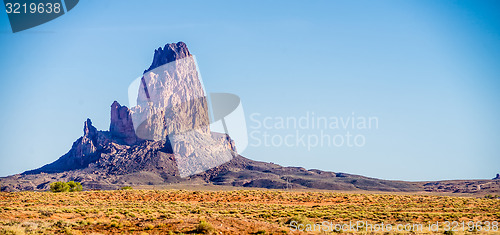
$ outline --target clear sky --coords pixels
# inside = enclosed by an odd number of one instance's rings
[[[110,105],[115,100],[128,105],[127,89],[130,83],[149,67],[155,48],[171,42],[184,41],[196,56],[207,92],[229,92],[240,96],[247,118],[248,130],[280,137],[295,133],[295,129],[258,129],[249,116],[259,112],[258,118],[301,117],[308,113],[326,117],[373,116],[378,118],[378,128],[367,130],[349,130],[354,134],[364,135],[366,142],[362,147],[332,146],[257,146],[255,141],[241,154],[249,158],[292,166],[351,173],[386,179],[423,180],[491,178],[500,171],[500,4],[496,1],[289,1],[164,1],[82,0],[74,9],[61,17],[35,28],[13,34],[4,7],[0,7],[0,92],[2,105],[0,119],[0,176],[18,173],[52,162],[69,150],[73,142],[82,135],[83,123],[88,116],[99,130],[109,129]],[[347,130],[323,130],[329,134],[343,134]],[[300,132],[316,135],[322,130],[308,129]]]

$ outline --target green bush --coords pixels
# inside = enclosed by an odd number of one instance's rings
[[[134,189],[130,186],[125,186],[121,187],[121,190],[130,190]]]
[[[312,222],[308,220],[309,219],[303,216],[297,215],[295,216],[293,216],[286,221],[285,224],[285,225],[292,226],[292,224],[290,223],[295,222],[297,224],[303,224],[304,226],[308,224],[313,224]]]
[[[55,182],[50,184],[50,190],[53,192],[65,192],[69,191],[69,185],[67,183],[63,182]]]
[[[195,230],[197,233],[208,234],[213,233],[215,230],[213,226],[208,222],[204,220],[201,220],[198,225],[197,225]]]
[[[71,181],[67,183],[69,187],[69,191],[72,192],[82,191],[83,188],[80,182],[77,182]]]
[[[68,182],[54,182],[50,184],[50,190],[53,192],[71,192],[82,191],[82,187],[81,183],[72,181]]]

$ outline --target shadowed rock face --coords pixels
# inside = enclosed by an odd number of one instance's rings
[[[70,151],[61,157],[56,161],[34,170],[24,172],[23,174],[37,174],[43,172],[48,173],[63,172],[65,171],[79,169],[87,167],[91,163],[98,159],[99,155],[104,145],[105,146],[110,142],[107,138],[105,133],[98,131],[92,124],[91,120],[87,119],[84,123],[83,131],[84,135],[74,142]]]
[[[98,133],[97,129],[93,126],[91,121],[92,120],[88,119],[84,122],[84,134],[82,138],[81,143],[77,146],[75,151],[77,156],[81,156],[82,158],[85,156],[90,155],[96,152],[97,148],[96,146],[97,142]]]
[[[110,133],[115,137],[123,140],[125,144],[131,145],[135,144],[139,140],[136,135],[132,119],[130,110],[126,106],[122,106],[115,100],[111,106]]]

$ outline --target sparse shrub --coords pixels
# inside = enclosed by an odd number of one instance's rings
[[[81,183],[72,181],[68,182],[54,182],[50,184],[50,190],[53,192],[71,192],[82,191],[83,188],[82,187]]]
[[[204,220],[200,220],[199,224],[196,227],[195,231],[198,233],[206,234],[213,233],[215,230],[213,226],[208,222]]]
[[[155,226],[152,224],[146,224],[144,228],[144,230],[153,230]]]
[[[129,217],[136,218],[137,216],[132,212],[128,212],[127,214]]]
[[[454,231],[450,230],[444,231],[444,234],[447,235],[454,235],[455,234]]]
[[[53,215],[54,213],[52,211],[44,210],[40,210],[39,212],[42,216],[49,217]]]
[[[134,189],[130,186],[125,186],[121,187],[121,190],[130,190]]]
[[[161,219],[171,219],[175,218],[173,214],[169,213],[165,213],[161,215],[158,217]]]
[[[15,225],[11,226],[4,226],[0,227],[0,234],[10,234],[14,235],[21,234],[25,234],[25,229],[18,225]]]
[[[119,228],[123,227],[123,224],[113,220],[110,224],[110,227],[115,228]]]
[[[69,235],[78,235],[82,234],[81,232],[77,230],[73,230],[73,229],[69,227],[66,227],[63,229],[63,233]]]
[[[72,192],[82,191],[83,188],[80,182],[69,181],[68,183],[67,183],[69,187],[69,191]]]
[[[78,224],[82,226],[86,226],[90,224],[85,220],[79,220],[81,221],[77,221],[77,225]]]
[[[286,221],[285,224],[286,225],[291,226],[291,223],[294,222],[297,224],[295,225],[301,224],[305,225],[310,224],[312,224],[306,217],[302,216],[295,215],[297,216],[293,216]]]
[[[63,182],[55,182],[50,184],[50,190],[53,192],[68,192],[69,190],[69,185],[67,183]]]

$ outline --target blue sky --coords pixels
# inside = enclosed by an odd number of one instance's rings
[[[491,178],[500,171],[500,111],[500,4],[495,1],[248,1],[112,1],[84,0],[65,15],[35,28],[12,34],[6,13],[0,13],[0,99],[3,103],[0,118],[0,175],[4,176],[35,168],[55,160],[69,150],[73,141],[82,135],[83,123],[88,116],[99,130],[109,129],[110,105],[114,100],[128,104],[127,90],[130,83],[149,67],[155,48],[171,42],[184,41],[196,56],[207,92],[229,92],[240,96],[250,126],[249,114],[256,113],[271,117],[300,117],[311,111],[319,116],[338,117],[351,115],[376,116],[379,120],[379,129],[357,131],[367,138],[364,147],[320,147],[309,149],[302,147],[248,147],[242,154],[248,158],[293,166],[351,173],[386,179],[426,180]],[[296,130],[268,130],[271,135],[286,135]]]

